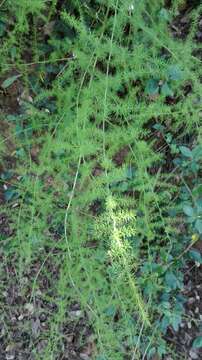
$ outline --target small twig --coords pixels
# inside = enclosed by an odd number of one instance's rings
[[[177,261],[181,259],[184,255],[185,254],[189,251],[198,240],[197,238],[196,240],[191,242],[182,252],[182,253],[173,259],[173,261],[168,264],[165,271],[164,271],[162,275],[164,275],[169,268]]]
[[[69,246],[67,236],[67,222],[68,214],[73,198],[77,181],[78,177],[79,170],[81,162],[81,156],[80,156],[78,161],[76,174],[75,175],[72,189],[70,197],[66,210],[65,215],[64,226],[65,236],[65,240],[67,245],[68,255],[71,260],[71,255]]]
[[[20,66],[29,66],[41,64],[46,64],[60,62],[74,60],[75,58],[75,56],[71,56],[73,57],[58,58],[60,59],[50,60],[42,60],[37,62],[23,63],[17,64]],[[14,64],[10,63],[4,63],[1,65],[8,66],[14,66]]]
[[[6,0],[3,0],[0,5],[0,7],[2,7]]]

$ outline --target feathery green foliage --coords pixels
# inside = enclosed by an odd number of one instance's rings
[[[133,1],[129,0],[75,1],[8,0],[0,5],[2,44],[0,51],[1,69],[5,80],[10,72],[22,75],[25,96],[21,100],[21,112],[6,119],[11,122],[12,140],[16,145],[15,156],[17,160],[16,174],[18,178],[8,190],[7,211],[12,220],[13,236],[4,248],[5,256],[17,255],[16,271],[20,287],[28,268],[32,268],[36,259],[40,259],[40,266],[33,278],[30,301],[34,300],[40,287],[39,280],[47,272],[46,264],[50,259],[59,272],[52,294],[44,294],[46,301],[54,300],[58,309],[51,315],[49,332],[45,336],[48,341],[42,355],[32,348],[36,358],[45,360],[56,359],[63,340],[60,329],[68,316],[67,308],[76,301],[86,313],[95,335],[96,350],[93,358],[115,360],[128,358],[133,359],[143,359],[157,352],[160,357],[171,350],[166,345],[163,337],[169,324],[177,331],[184,307],[178,302],[177,294],[183,283],[181,269],[184,258],[176,264],[175,260],[191,241],[191,232],[186,237],[178,233],[176,219],[171,214],[175,205],[174,200],[180,198],[180,187],[190,182],[190,176],[182,175],[181,165],[172,162],[175,157],[181,158],[182,146],[193,141],[201,145],[201,62],[196,54],[199,47],[193,40],[195,24],[201,11],[201,5],[190,14],[192,20],[190,34],[185,41],[176,40],[171,33],[170,22],[177,13],[181,1],[174,1],[171,9],[166,9],[163,1]],[[199,159],[195,175],[200,172],[201,164]],[[191,86],[191,92],[186,95],[185,86]],[[178,200],[178,210],[180,214],[182,204]],[[37,147],[36,159],[32,155]],[[16,201],[19,207],[11,206]],[[176,180],[180,176],[180,185]]]

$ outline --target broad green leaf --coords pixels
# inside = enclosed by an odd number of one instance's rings
[[[25,150],[22,148],[18,149],[17,149],[15,153],[17,157],[21,158],[21,157],[25,156]]]
[[[189,254],[190,259],[199,263],[202,264],[202,257],[200,253],[196,250],[191,250],[190,249]]]
[[[172,90],[169,86],[167,82],[166,82],[162,85],[161,90],[161,94],[164,96],[171,96],[171,98],[174,94]]]
[[[197,173],[198,169],[199,171],[199,166],[194,160],[191,164],[190,169],[195,173]]]
[[[192,217],[194,214],[194,209],[190,206],[189,205],[185,205],[183,208],[183,212],[188,216]]]
[[[163,341],[162,338],[159,342],[161,341],[161,343],[158,347],[158,353],[160,357],[161,359],[162,357],[162,356],[166,354],[167,350],[166,352],[166,345]]]
[[[9,115],[5,118],[9,121],[17,121],[19,118],[19,116],[13,115]]]
[[[6,24],[4,24],[1,20],[0,22],[0,37],[1,37],[5,34],[6,28]]]
[[[202,160],[202,146],[200,145],[199,145],[195,147],[192,151],[193,156],[196,161],[200,160],[201,158]]]
[[[161,297],[161,301],[164,303],[165,302],[169,302],[170,298],[170,293],[168,292],[164,292],[166,293],[163,293]]]
[[[170,302],[166,301],[162,302],[162,308],[164,309],[168,309],[166,310],[170,309],[171,305]]]
[[[200,196],[202,193],[202,184],[198,184],[200,185],[195,186],[193,190],[193,195],[196,197]]]
[[[156,79],[151,79],[147,81],[145,89],[145,93],[148,95],[155,95],[159,93],[159,81]]]
[[[196,200],[197,214],[199,214],[197,215],[202,214],[202,198],[200,198]]]
[[[3,81],[2,85],[0,86],[5,89],[12,85],[21,75],[17,74],[19,75],[17,75],[10,77]]]
[[[134,168],[130,167],[129,166],[126,170],[126,177],[129,179],[133,179],[135,175],[135,171]]]
[[[17,54],[17,48],[14,46],[10,48],[10,52],[12,60],[14,60]]]
[[[158,123],[157,123],[153,126],[152,126],[154,129],[163,133],[165,129],[165,126],[162,125]]]
[[[195,224],[195,228],[201,235],[202,233],[202,219],[197,219]]]
[[[16,198],[17,196],[18,198],[18,193],[13,189],[11,188],[9,189],[4,192],[4,196],[6,201],[10,201]]]
[[[176,296],[176,300],[178,303],[185,304],[187,301],[186,297],[181,294],[177,294]]]
[[[172,142],[173,138],[171,133],[168,133],[166,136],[166,142],[170,144]]]
[[[139,336],[135,335],[136,336],[133,336],[132,340],[132,344],[135,345],[139,344],[140,338],[139,340]]]
[[[4,181],[10,180],[12,178],[13,174],[14,173],[10,170],[3,172],[2,173],[0,176],[0,178]]]
[[[165,315],[165,317],[164,315],[161,321],[161,324],[160,325],[163,333],[165,334],[170,323],[170,318],[169,320],[168,316]]]
[[[183,74],[178,65],[170,65],[168,69],[167,73],[170,79],[173,80],[177,81],[182,79],[183,78]]]
[[[116,313],[116,309],[114,305],[109,306],[105,311],[105,314],[110,317],[113,317]]]
[[[177,314],[174,314],[174,315],[172,319],[172,325],[173,329],[177,332],[179,328],[179,326],[182,320],[181,315]]]
[[[202,346],[202,336],[200,336],[196,338],[195,339],[192,345],[193,348],[201,348]]]
[[[147,356],[147,358],[150,359],[155,355],[156,351],[155,347],[153,347],[148,351]]]
[[[175,275],[175,274],[171,272],[167,272],[169,273],[166,273],[165,279],[166,283],[169,287],[171,289],[176,289],[178,286],[178,280]]]
[[[122,183],[117,187],[119,191],[124,192],[128,190],[129,185],[127,181],[122,181],[124,182],[120,182]]]
[[[171,144],[170,146],[172,155],[173,154],[177,154],[179,152],[178,149],[178,148],[176,144]]]
[[[163,8],[162,8],[159,13],[159,18],[165,21],[169,21],[170,19],[170,15],[167,9]]]
[[[184,155],[185,157],[192,158],[193,157],[192,152],[189,148],[184,146],[180,146],[179,148],[183,156]]]

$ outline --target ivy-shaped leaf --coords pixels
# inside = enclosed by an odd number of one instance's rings
[[[114,305],[109,306],[105,311],[105,314],[110,317],[114,317],[114,316],[116,313],[116,309]]]
[[[169,22],[170,20],[170,15],[167,9],[163,8],[162,8],[159,13],[159,18],[164,21]]]
[[[156,353],[156,351],[155,347],[153,347],[148,351],[147,356],[148,359],[152,359],[153,357]]]
[[[202,184],[198,184],[200,185],[195,186],[193,190],[193,195],[196,197],[200,196],[202,193]]]
[[[183,208],[183,211],[187,216],[192,217],[194,214],[194,210],[191,206],[187,205],[186,204]]]
[[[195,228],[201,235],[202,233],[202,219],[197,219],[195,224]]]
[[[4,192],[4,196],[6,201],[10,201],[17,198],[18,196],[18,194],[14,188],[10,188],[8,189]]]
[[[202,264],[202,257],[200,253],[198,251],[194,250],[190,250],[189,253],[189,255],[190,259],[201,264]]]
[[[202,346],[202,336],[200,336],[196,338],[195,339],[192,345],[193,348],[201,348]]]
[[[179,148],[183,156],[187,157],[188,158],[192,158],[193,156],[192,152],[189,148],[184,146],[180,146]]]
[[[145,93],[148,95],[155,95],[159,93],[159,81],[156,79],[151,79],[146,82]]]
[[[178,65],[170,65],[168,68],[167,73],[170,80],[178,81],[182,79],[183,78],[183,74],[181,70]]]
[[[192,151],[193,156],[196,161],[200,160],[202,157],[202,146],[200,145],[199,145],[195,147]]]
[[[169,96],[173,97],[174,94],[172,90],[169,86],[167,82],[166,82],[162,85],[161,90],[161,94],[164,96]]]
[[[173,318],[172,319],[172,325],[173,329],[177,332],[179,328],[180,322],[181,324],[182,319],[180,314],[174,314]]]
[[[174,290],[178,288],[179,283],[177,278],[176,277],[174,273],[170,272],[169,272],[167,273],[166,274],[165,278],[166,284],[167,284],[169,288]]]
[[[197,214],[200,215],[202,214],[202,198],[200,198],[196,200],[196,202]]]

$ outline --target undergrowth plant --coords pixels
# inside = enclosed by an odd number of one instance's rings
[[[201,6],[191,12],[190,35],[183,42],[173,38],[170,24],[183,1],[174,1],[170,9],[166,8],[164,1],[105,0],[101,1],[7,1],[0,4],[0,33],[2,44],[0,51],[3,89],[5,93],[16,81],[23,84],[19,111],[7,115],[6,120],[10,123],[11,140],[15,145],[14,155],[17,166],[9,173],[2,171],[1,180],[9,185],[3,190],[7,205],[6,210],[11,220],[12,237],[4,246],[5,257],[18,256],[15,265],[18,282],[23,289],[23,278],[36,261],[40,263],[37,272],[33,275],[29,301],[34,301],[40,288],[40,279],[47,274],[46,264],[52,261],[52,267],[57,269],[57,278],[53,285],[52,293],[43,295],[46,301],[55,301],[56,309],[50,316],[50,328],[43,336],[48,342],[41,355],[33,348],[36,359],[59,359],[59,350],[63,341],[60,329],[69,318],[68,309],[73,303],[79,303],[93,329],[96,348],[91,357],[96,360],[149,359],[157,353],[160,357],[173,351],[163,339],[169,325],[177,331],[183,315],[183,298],[178,294],[183,287],[182,267],[194,235],[197,240],[201,235],[201,194],[194,197],[200,186],[201,164],[201,109],[201,61],[197,55],[199,45],[193,40],[195,25],[202,10]],[[190,223],[185,233],[178,233],[178,221]],[[187,197],[182,201],[185,191]]]

